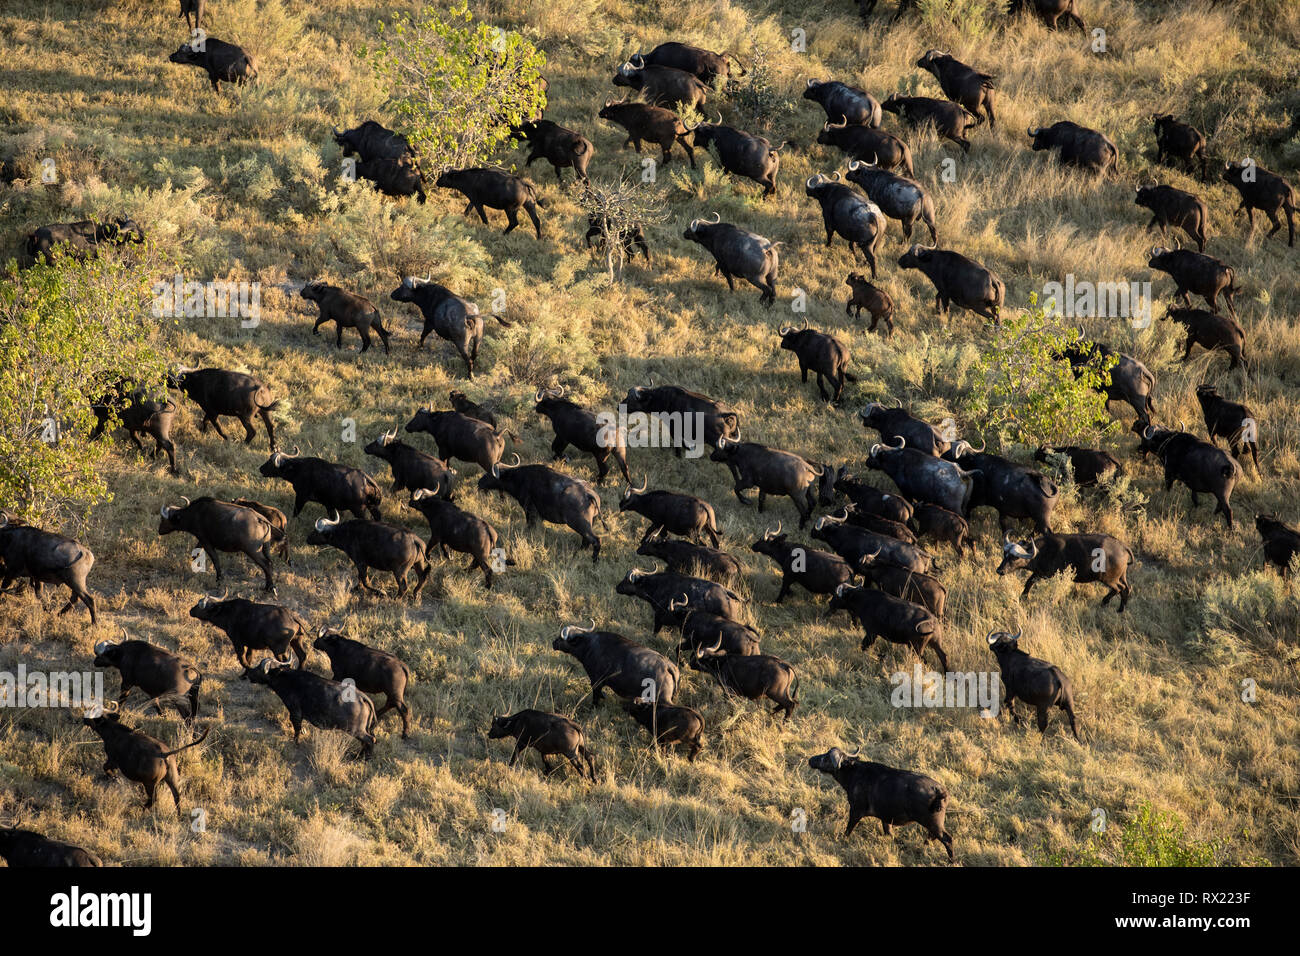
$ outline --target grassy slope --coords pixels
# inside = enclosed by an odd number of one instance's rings
[[[683,699],[705,712],[708,748],[696,764],[651,752],[641,731],[612,708],[576,711],[603,763],[597,785],[505,765],[508,746],[484,738],[491,714],[528,706],[574,713],[587,688],[576,664],[549,649],[558,625],[590,618],[649,643],[645,606],[613,595],[641,529],[617,514],[617,487],[605,489],[607,562],[594,569],[565,529],[525,533],[517,507],[467,490],[462,503],[495,523],[518,562],[489,597],[475,578],[441,565],[422,605],[352,599],[344,559],[298,546],[293,569],[278,570],[283,602],[401,654],[415,669],[416,732],[403,744],[390,716],[373,764],[344,760],[345,739],[311,729],[295,751],[278,700],[241,682],[225,641],[186,616],[208,581],[188,571],[183,540],[154,535],[158,505],[194,491],[286,503],[285,487],[256,475],[266,450],[198,435],[191,405],[181,417],[184,481],[121,447],[110,463],[116,500],[98,509],[84,539],[95,549],[103,623],[43,614],[28,595],[1,605],[0,670],[36,660],[87,668],[94,641],[118,637],[117,627],[179,651],[203,668],[212,737],[183,761],[184,807],[206,807],[210,831],[199,838],[160,808],[142,813],[137,788],[98,779],[99,747],[66,713],[0,713],[0,811],[118,861],[165,863],[934,863],[942,856],[910,827],[889,841],[873,825],[842,843],[843,795],[806,767],[804,757],[834,744],[861,745],[874,759],[927,771],[949,787],[959,860],[974,864],[1024,864],[1082,841],[1094,806],[1121,820],[1144,799],[1184,815],[1194,838],[1227,840],[1227,860],[1297,860],[1296,596],[1261,565],[1253,513],[1272,510],[1296,518],[1297,251],[1245,234],[1229,189],[1153,168],[1148,114],[1168,108],[1213,131],[1225,156],[1252,155],[1295,180],[1297,143],[1259,152],[1295,85],[1300,17],[1284,3],[1262,24],[1218,6],[1085,0],[1085,18],[1107,28],[1112,56],[1092,57],[1077,35],[1054,35],[1027,23],[970,37],[951,25],[860,23],[850,3],[763,4],[558,0],[521,15],[516,4],[479,7],[501,24],[535,30],[549,53],[553,118],[591,136],[601,176],[630,161],[617,131],[596,118],[617,58],[670,36],[743,52],[806,28],[810,53],[776,52],[773,64],[798,106],[774,137],[814,142],[819,112],[797,99],[804,75],[851,77],[881,96],[917,74],[913,60],[933,45],[999,74],[1000,125],[979,131],[953,185],[938,182],[937,165],[952,149],[911,135],[919,176],[933,189],[944,241],[997,269],[1017,305],[1049,278],[1145,279],[1146,217],[1132,206],[1130,181],[1152,175],[1207,196],[1214,233],[1209,250],[1237,267],[1242,317],[1258,367],[1243,381],[1200,352],[1187,365],[1166,322],[1141,332],[1100,320],[1089,330],[1141,357],[1159,377],[1158,404],[1166,420],[1200,422],[1192,390],[1205,379],[1250,402],[1264,423],[1264,480],[1249,471],[1235,495],[1239,527],[1230,533],[1130,456],[1128,435],[1117,443],[1150,507],[1125,509],[1068,489],[1058,527],[1116,533],[1141,555],[1130,614],[1097,609],[1098,590],[1056,579],[1019,604],[1020,579],[996,577],[996,525],[982,516],[979,560],[946,560],[949,653],[957,670],[991,668],[982,636],[993,627],[1024,626],[1028,648],[1072,675],[1089,744],[1010,730],[968,713],[895,711],[887,676],[912,660],[863,654],[843,618],[829,624],[805,595],[773,608],[776,580],[766,562],[751,560],[747,586],[766,649],[799,667],[802,707],[786,726],[689,675]],[[727,183],[709,159],[693,174],[672,166],[665,180],[673,219],[653,235],[654,269],[636,265],[613,291],[578,245],[581,211],[542,166],[534,170],[548,203],[541,244],[522,228],[506,238],[461,218],[456,198],[435,193],[424,208],[337,190],[330,127],[375,114],[384,97],[349,53],[396,4],[335,0],[311,6],[237,0],[212,3],[211,34],[244,44],[260,61],[259,85],[214,99],[199,72],[165,63],[185,31],[167,3],[102,2],[94,22],[74,20],[83,3],[17,0],[0,13],[0,151],[60,158],[62,189],[0,192],[0,231],[8,237],[34,225],[126,209],[183,262],[188,277],[228,276],[262,281],[264,320],[254,331],[225,320],[191,321],[182,332],[177,359],[252,370],[290,400],[281,430],[287,444],[380,473],[360,445],[428,399],[465,384],[450,348],[411,351],[418,324],[386,298],[398,272],[427,273],[481,303],[502,287],[518,329],[490,329],[485,373],[467,389],[513,413],[525,460],[545,458],[550,436],[527,405],[535,382],[562,379],[586,402],[606,407],[651,375],[727,399],[743,414],[747,438],[856,465],[870,440],[849,412],[864,401],[896,396],[933,420],[956,411],[984,330],[969,314],[938,324],[924,279],[895,267],[902,237],[892,225],[880,281],[898,303],[899,333],[887,343],[843,318],[847,249],[820,245],[820,217],[799,184],[841,158],[818,147],[789,151],[775,199]],[[680,231],[686,219],[712,211],[786,243],[777,309],[762,310],[752,289],[731,296]],[[343,351],[309,334],[309,311],[275,287],[318,275],[372,295],[398,331],[392,357]],[[843,411],[823,407],[773,342],[795,284],[809,292],[811,320],[849,342],[860,379]],[[1070,117],[1108,132],[1121,148],[1124,180],[1094,187],[1025,149],[1024,127]],[[720,466],[633,451],[633,468],[659,486],[697,491],[714,502],[729,546],[741,555],[766,522],[735,502]],[[256,596],[254,569],[232,560],[235,593]],[[180,740],[176,722],[135,714],[149,733]],[[791,834],[791,809],[808,811],[808,833]],[[1259,682],[1258,704],[1238,701],[1245,678]],[[505,834],[488,828],[493,807],[511,815]],[[358,443],[341,442],[341,418],[357,420]],[[316,508],[292,527],[300,544]]]

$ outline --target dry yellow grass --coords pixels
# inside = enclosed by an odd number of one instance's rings
[[[767,521],[734,501],[722,466],[633,450],[632,467],[656,486],[695,491],[715,503],[728,547],[744,559],[764,648],[799,668],[802,706],[785,725],[690,674],[682,699],[706,715],[706,749],[696,763],[650,750],[643,731],[609,704],[591,713],[580,669],[549,647],[559,625],[591,619],[649,644],[647,609],[612,592],[634,555],[642,524],[617,515],[618,487],[605,488],[605,559],[595,568],[566,529],[526,530],[514,504],[466,489],[459,501],[494,523],[517,562],[489,594],[456,563],[438,566],[422,603],[356,599],[344,559],[302,545],[316,507],[292,525],[295,566],[277,568],[282,603],[403,656],[415,673],[413,738],[401,741],[389,716],[372,764],[349,760],[339,737],[309,728],[296,750],[279,700],[241,680],[224,637],[187,617],[209,580],[188,571],[188,541],[155,536],[158,506],[195,492],[288,504],[285,486],[257,476],[266,451],[198,434],[193,405],[180,416],[181,480],[120,444],[109,474],[115,494],[81,534],[99,557],[91,581],[102,598],[102,623],[42,612],[29,594],[0,601],[0,666],[88,667],[93,643],[128,632],[182,653],[203,670],[208,741],[182,758],[183,808],[207,810],[205,834],[172,817],[169,798],[142,812],[137,787],[99,780],[100,746],[67,712],[0,710],[0,815],[88,847],[110,862],[170,864],[933,864],[943,855],[908,827],[885,839],[871,821],[845,843],[843,794],[805,764],[808,754],[859,743],[871,758],[928,772],[949,788],[958,861],[978,865],[1025,865],[1084,843],[1093,807],[1122,822],[1143,801],[1183,816],[1191,839],[1224,841],[1223,861],[1294,864],[1300,850],[1296,593],[1262,566],[1254,513],[1298,518],[1297,251],[1245,232],[1229,188],[1153,167],[1149,114],[1166,108],[1214,130],[1222,156],[1251,155],[1295,181],[1300,142],[1258,148],[1278,126],[1300,62],[1300,14],[1294,4],[1269,4],[1266,23],[1226,5],[1084,0],[1084,17],[1107,29],[1112,55],[1093,57],[1077,34],[1053,34],[1030,22],[974,34],[944,23],[861,24],[848,0],[785,4],[561,0],[528,8],[492,1],[475,8],[500,25],[531,31],[548,51],[552,118],[592,137],[598,176],[632,162],[620,132],[596,118],[618,58],[672,36],[747,55],[763,43],[796,108],[775,133],[793,141],[773,200],[727,181],[708,157],[694,173],[674,162],[662,180],[673,219],[651,236],[653,268],[635,264],[613,290],[581,246],[582,211],[542,165],[533,169],[546,201],[543,242],[462,219],[459,198],[434,191],[425,207],[340,188],[330,128],[376,115],[384,96],[351,54],[379,18],[410,3],[220,0],[210,4],[210,34],[243,44],[260,62],[258,84],[214,98],[200,72],[165,62],[185,34],[171,3],[105,2],[79,21],[80,2],[15,0],[0,11],[0,153],[58,157],[63,185],[0,191],[0,231],[8,238],[42,223],[128,211],[181,262],[188,277],[260,280],[264,320],[249,331],[233,320],[189,321],[174,348],[177,361],[251,370],[284,398],[283,443],[385,476],[362,444],[465,380],[448,346],[412,352],[419,323],[386,297],[399,271],[427,273],[481,304],[503,288],[515,329],[490,329],[482,375],[466,388],[511,415],[526,461],[548,458],[549,432],[530,410],[536,384],[563,380],[584,403],[606,407],[651,375],[720,397],[739,409],[747,438],[858,466],[871,439],[850,413],[867,400],[898,397],[932,420],[956,414],[986,330],[969,314],[937,322],[928,283],[896,266],[902,235],[891,225],[879,282],[897,302],[898,334],[886,342],[843,317],[844,276],[855,267],[842,243],[827,251],[803,179],[842,166],[840,154],[814,146],[821,111],[798,99],[806,75],[858,81],[880,97],[917,77],[916,56],[935,46],[999,75],[999,128],[980,128],[953,184],[938,181],[938,162],[955,153],[932,136],[907,136],[939,212],[942,242],[994,267],[1016,306],[1051,278],[1146,279],[1147,215],[1132,205],[1130,182],[1153,176],[1205,195],[1212,212],[1211,252],[1237,267],[1242,318],[1257,365],[1243,380],[1203,353],[1179,365],[1179,336],[1162,321],[1138,333],[1119,321],[1091,323],[1093,334],[1140,357],[1157,374],[1161,418],[1199,423],[1193,388],[1206,379],[1250,403],[1263,421],[1263,477],[1249,469],[1234,498],[1239,524],[1231,533],[1131,455],[1132,437],[1116,442],[1147,509],[1068,489],[1057,522],[1063,530],[1104,530],[1128,540],[1141,559],[1128,614],[1098,609],[1099,590],[1056,579],[1018,601],[1022,578],[996,577],[996,524],[981,515],[979,559],[943,561],[949,594],[948,648],[956,670],[992,669],[984,633],[1023,625],[1027,648],[1073,676],[1087,745],[1065,738],[1055,717],[1047,739],[963,712],[894,710],[888,675],[913,663],[901,653],[862,655],[855,631],[802,594],[776,608],[772,567],[747,550]],[[485,739],[490,716],[525,706],[577,715],[601,761],[597,783],[540,775],[534,755],[507,769],[508,743]],[[776,309],[764,310],[750,287],[731,295],[680,229],[692,217],[713,212],[786,244]],[[841,411],[821,405],[772,334],[796,285],[809,294],[811,320],[849,343],[860,378]],[[313,312],[277,287],[320,276],[372,296],[396,330],[392,356],[309,335]],[[1067,117],[1106,131],[1122,149],[1121,180],[1095,186],[1025,148],[1024,127]],[[254,569],[236,557],[227,566],[234,593],[257,597]],[[166,740],[181,739],[177,722],[133,711],[130,719]],[[788,51],[792,28],[807,30],[808,54]],[[1239,700],[1244,679],[1258,682],[1257,703]],[[357,421],[357,443],[341,442],[344,417]],[[388,517],[424,528],[388,498]],[[807,833],[791,832],[795,808],[808,813]],[[794,516],[781,502],[765,518]]]

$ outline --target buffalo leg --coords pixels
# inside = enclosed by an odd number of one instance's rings
[[[276,442],[275,444],[274,426],[271,419],[269,408],[259,408],[258,415],[262,418],[267,432],[269,447],[274,451]]]
[[[508,225],[503,231],[503,235],[507,234],[514,230],[518,225],[518,217],[516,208],[507,207],[505,211],[508,221]]]
[[[174,768],[170,766],[170,760],[165,781],[173,796],[176,809],[179,811],[179,789]]]
[[[264,590],[271,593],[275,593],[275,588],[272,575],[272,563],[269,543],[262,545],[260,552],[256,550],[247,552],[249,558],[263,571],[265,578]]]
[[[855,810],[850,806],[848,821],[844,836],[849,837],[859,822],[863,815],[862,813]]]
[[[221,582],[223,575],[223,571],[219,561],[214,550],[209,549],[204,545],[199,545],[212,563],[216,574],[216,581]]]
[[[361,588],[375,594],[382,594],[382,591],[370,585],[367,578],[368,570],[368,566],[361,563],[358,567],[358,583]]]
[[[216,432],[223,440],[227,440],[227,437],[223,431],[218,420],[218,416],[213,415],[205,417],[203,430],[206,430],[206,425],[209,421]]]
[[[417,574],[417,579],[416,584],[413,590],[413,596],[418,600],[425,584],[431,571],[431,564],[425,560],[422,566],[417,566],[416,570]]]
[[[524,204],[524,209],[532,221],[535,227],[536,237],[540,240],[541,234],[540,220],[536,211],[536,206],[534,202],[530,200]],[[557,177],[559,171],[557,167]]]
[[[368,327],[364,325],[358,325],[357,329],[362,342],[361,352],[363,353],[371,347],[371,338]]]
[[[249,418],[240,419],[245,429],[245,444],[251,444],[256,434],[251,422],[251,417]]]

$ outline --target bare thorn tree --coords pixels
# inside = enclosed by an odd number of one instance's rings
[[[618,281],[631,251],[635,248],[632,243],[638,229],[644,231],[647,227],[667,221],[668,215],[662,193],[641,179],[637,174],[624,171],[618,180],[612,182],[590,181],[585,184],[579,201],[591,224],[599,233],[598,242],[603,245],[610,285]]]

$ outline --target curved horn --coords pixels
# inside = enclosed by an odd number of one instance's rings
[[[329,516],[323,517],[315,522],[315,529],[319,532],[323,532],[329,528],[339,525],[341,522],[341,515],[330,521]]]
[[[901,435],[896,435],[899,443],[896,447],[891,445],[888,447],[895,448],[901,450],[906,447],[906,442],[905,437]]]
[[[1040,128],[1034,128],[1030,127],[1032,128],[1027,128],[1027,135],[1031,136],[1036,136]]]
[[[683,593],[676,598],[670,598],[668,606],[669,613],[674,613],[680,608],[685,607],[690,603],[687,595]]]
[[[1014,641],[1018,641],[1023,634],[1023,628],[1019,629],[1014,636],[1013,634],[1011,639]]]
[[[855,159],[850,162],[848,167],[849,171],[856,171],[862,167],[866,166],[866,164],[856,159]]]
[[[817,81],[813,79],[809,78],[807,82],[806,88],[810,88],[817,85]]]
[[[720,213],[715,211],[713,220],[711,224],[719,224],[721,221]]]
[[[989,645],[996,643],[995,636],[998,632],[994,630],[989,632],[986,639]]]
[[[794,330],[792,326],[780,325],[778,328],[778,334],[784,338],[788,334]]]

